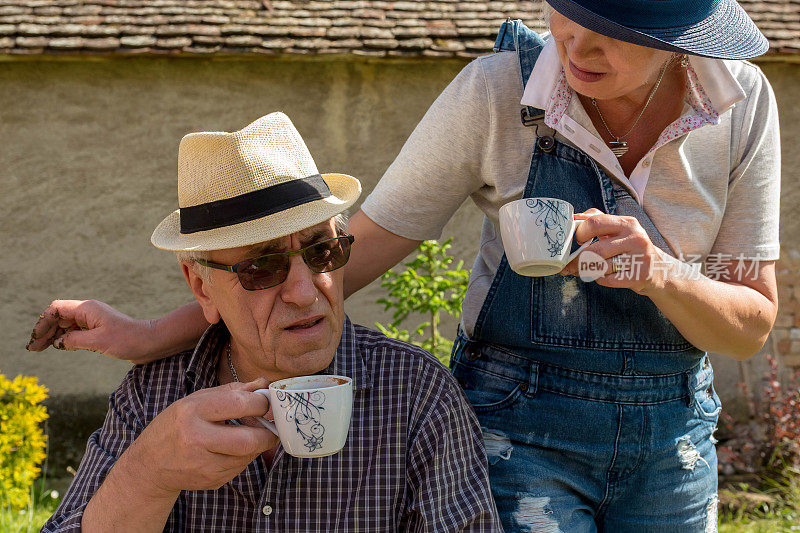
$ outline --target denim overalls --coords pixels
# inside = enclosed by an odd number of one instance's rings
[[[530,278],[512,272],[503,256],[470,339],[461,333],[454,346],[451,368],[471,402],[483,427],[493,491],[506,531],[716,532],[717,462],[713,434],[721,405],[712,385],[712,372],[706,354],[689,343],[648,298],[628,289],[616,289],[559,275]],[[553,138],[554,132],[543,124],[541,110],[522,108],[522,120],[538,131],[523,197],[553,197],[568,200],[578,213],[594,207],[606,213],[636,216],[655,245],[670,253],[669,247],[643,210],[623,188],[614,184],[590,156]],[[516,20],[504,23],[494,50],[517,51],[525,84],[544,43],[539,36]]]

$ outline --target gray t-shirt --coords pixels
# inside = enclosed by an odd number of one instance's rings
[[[480,249],[472,270],[462,313],[462,325],[470,335],[504,251],[498,229],[498,210],[504,203],[521,198],[528,175],[535,138],[535,128],[526,127],[519,121],[523,89],[516,52],[502,52],[478,58],[466,66],[435,101],[362,207],[365,214],[379,225],[396,234],[415,240],[438,239],[447,221],[469,195],[485,215]],[[718,123],[701,126],[664,144],[639,164],[649,168],[645,191],[639,202],[677,256],[704,262],[711,253],[774,260],[779,256],[778,229],[780,173],[780,151],[776,100],[768,81],[759,68],[749,62],[702,59],[728,69],[729,79],[698,80],[716,90],[713,84],[732,83],[745,97],[720,114]],[[587,132],[601,139],[576,97],[564,113]],[[608,160],[590,153],[615,181],[638,197],[634,187],[619,169],[602,164]],[[572,145],[569,132],[557,129],[559,140]],[[693,111],[687,103],[684,113]]]

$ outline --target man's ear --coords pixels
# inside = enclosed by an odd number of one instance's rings
[[[187,282],[196,299],[201,306],[206,320],[210,324],[216,324],[220,319],[220,314],[208,292],[209,283],[205,281],[202,277],[195,272],[194,263],[186,261],[181,262],[182,271]]]

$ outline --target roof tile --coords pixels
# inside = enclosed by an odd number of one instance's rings
[[[543,29],[538,5],[529,1],[449,0],[70,0],[0,0],[0,53],[25,54],[69,53],[86,54],[98,53],[149,54],[170,53],[205,54],[218,52],[230,54],[267,53],[347,53],[383,57],[388,56],[473,57],[489,51],[499,25],[506,17],[523,18],[532,28]],[[800,54],[800,0],[739,0],[771,42],[771,53]]]
[[[176,37],[172,38],[156,39],[156,47],[164,49],[181,49],[190,46],[192,42],[190,38],[186,37]]]
[[[84,43],[84,39],[80,37],[68,37],[66,38],[56,38],[50,39],[47,46],[54,49],[81,49]]]
[[[25,14],[31,11],[29,8],[17,6],[0,6],[0,16],[11,15]]]
[[[31,48],[43,48],[49,45],[49,39],[42,37],[17,37],[15,43],[16,46],[24,49]]]
[[[102,50],[106,51],[115,50],[121,46],[120,39],[113,37],[108,37],[106,38],[91,38],[83,40],[83,47],[92,50]]]
[[[155,46],[156,39],[150,35],[137,35],[135,36],[124,36],[120,38],[120,45],[124,47],[128,47],[132,48],[143,47]]]
[[[259,37],[251,35],[236,35],[225,38],[225,45],[231,47],[256,47],[261,45],[263,39]]]

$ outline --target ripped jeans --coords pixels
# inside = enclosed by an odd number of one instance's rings
[[[528,359],[491,344],[467,342],[461,337],[451,363],[453,373],[465,391],[483,427],[493,493],[504,527],[509,532],[667,532],[684,533],[717,531],[717,463],[714,434],[721,404],[712,384],[713,372],[707,358],[688,372],[656,376],[620,375],[576,371]]]

